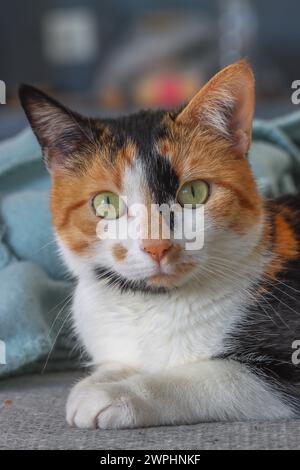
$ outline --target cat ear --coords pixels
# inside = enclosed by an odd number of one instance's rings
[[[72,160],[87,147],[88,143],[92,141],[91,130],[88,119],[70,110],[43,92],[34,87],[27,85],[21,85],[19,91],[20,100],[32,128],[42,148],[44,158],[46,165],[50,172],[66,167],[70,167]]]
[[[253,73],[251,67],[246,60],[242,60],[223,69],[217,74],[202,88],[177,117],[178,122],[186,122],[192,126],[208,127],[223,135],[232,141],[233,146],[241,153],[246,154],[251,142],[252,128],[252,124],[255,102],[255,83]]]

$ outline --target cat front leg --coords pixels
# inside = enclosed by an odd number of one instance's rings
[[[180,424],[190,424],[202,421],[255,419],[279,419],[293,417],[293,412],[276,391],[271,388],[267,383],[245,366],[235,361],[225,360],[210,360],[179,367],[158,373],[148,374],[136,374],[117,382],[94,384],[90,387],[85,388],[82,397],[86,401],[85,410],[82,406],[74,416],[71,424],[81,427],[97,427],[103,429],[111,429]],[[89,414],[89,419],[85,419],[85,413]]]

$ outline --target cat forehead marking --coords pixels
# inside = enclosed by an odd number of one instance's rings
[[[168,130],[165,121],[166,112],[162,111],[141,111],[141,112],[115,120],[109,120],[105,122],[111,132],[113,145],[117,147],[119,152],[131,142],[133,147],[136,149],[135,162],[127,162],[138,168],[140,177],[147,185],[154,203],[159,204],[169,203],[175,200],[177,190],[179,186],[179,178],[167,155],[163,155],[158,151],[157,143],[163,139],[167,139]]]

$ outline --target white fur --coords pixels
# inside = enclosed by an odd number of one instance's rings
[[[276,419],[292,417],[292,412],[277,397],[273,395],[263,383],[253,375],[242,365],[234,361],[204,360],[156,373],[134,373],[126,379],[120,376],[119,381],[115,376],[112,382],[98,373],[85,379],[77,384],[72,390],[67,403],[67,419],[69,424],[82,428],[91,428],[96,427],[105,429],[153,426],[171,424],[190,424],[202,421],[254,419]]]
[[[76,385],[70,395],[67,406],[67,418],[69,423],[81,427],[120,428],[126,427],[195,422],[199,420],[273,418],[289,417],[293,414],[263,383],[243,366],[230,361],[212,360],[212,357],[222,352],[224,336],[243,314],[243,307],[251,297],[243,290],[250,281],[245,281],[240,271],[235,278],[240,287],[235,296],[228,293],[227,281],[216,280],[218,294],[211,298],[211,293],[207,286],[203,286],[203,297],[194,285],[168,295],[145,296],[139,293],[122,293],[105,285],[104,281],[98,282],[87,274],[81,277],[75,293],[73,310],[76,331],[93,359],[95,374]]]
[[[201,111],[202,115],[201,116],[207,123],[216,129],[220,133],[229,137],[230,135],[228,124],[228,119],[227,115],[233,110],[235,104],[235,100],[231,90],[226,89],[221,89],[216,93],[212,103],[210,100],[202,106]]]

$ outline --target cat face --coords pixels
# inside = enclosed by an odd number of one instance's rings
[[[176,112],[162,111],[145,111],[117,119],[88,119],[70,111],[43,93],[31,87],[23,86],[20,91],[21,100],[32,127],[42,147],[45,161],[52,178],[51,207],[54,227],[67,262],[77,275],[88,272],[124,289],[162,292],[194,281],[203,282],[217,274],[218,260],[231,259],[241,262],[249,255],[261,234],[262,206],[246,156],[251,140],[251,129],[254,104],[254,79],[249,65],[243,61],[222,70],[195,96],[187,106]],[[196,249],[187,243],[187,235],[195,229],[195,204],[203,204],[204,222],[198,230],[204,233],[204,244]],[[181,220],[182,236],[175,238],[174,231]],[[154,218],[158,230],[154,237],[151,231]],[[162,204],[173,209],[167,215],[162,209]],[[115,236],[105,236],[109,232]]]

